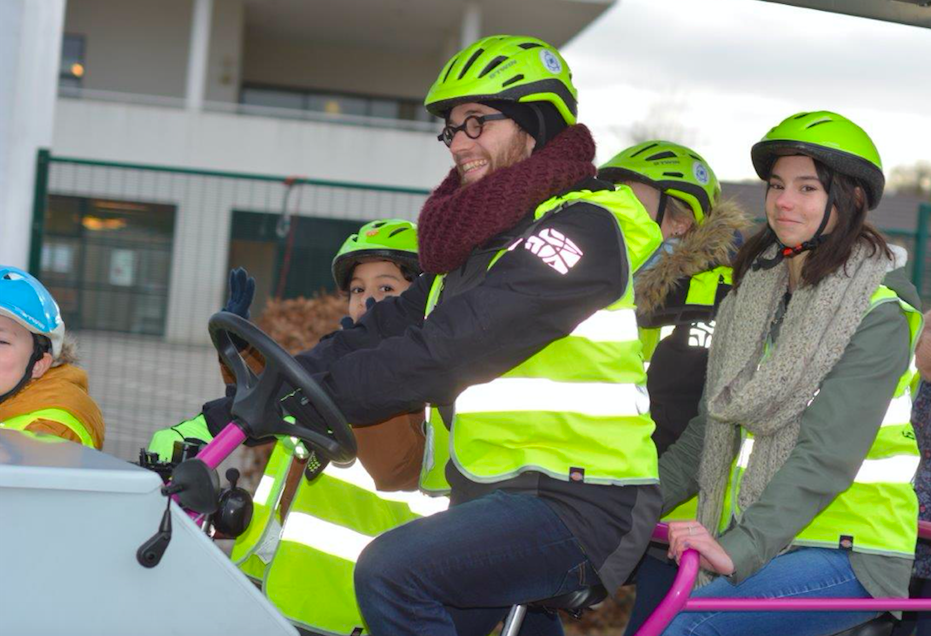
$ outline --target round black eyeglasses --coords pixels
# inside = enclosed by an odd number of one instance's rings
[[[508,119],[506,115],[498,113],[480,116],[476,115],[468,115],[461,126],[456,126],[446,125],[442,130],[441,134],[437,138],[438,141],[442,141],[447,147],[450,147],[456,134],[462,130],[471,139],[476,139],[481,136],[485,122]]]

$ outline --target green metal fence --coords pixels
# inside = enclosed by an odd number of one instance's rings
[[[244,265],[258,280],[253,315],[258,316],[267,300],[275,296],[289,298],[333,289],[329,264],[343,240],[365,222],[384,217],[415,218],[428,191],[296,178],[84,160],[39,153],[29,269],[47,285],[60,304],[68,328],[77,335],[82,365],[89,372],[91,393],[103,409],[107,427],[105,451],[132,460],[155,430],[197,414],[203,402],[223,394],[217,361],[206,330],[208,317],[223,306],[227,293],[228,268]]]
[[[131,460],[155,430],[198,413],[203,403],[224,391],[206,328],[208,317],[224,304],[228,269],[242,264],[258,279],[253,315],[258,315],[269,297],[308,296],[321,289],[331,289],[330,261],[345,237],[369,220],[388,217],[415,219],[428,191],[287,177],[96,161],[55,156],[41,150],[38,157],[30,270],[42,279],[58,300],[70,330],[78,336],[83,365],[89,372],[91,393],[103,409],[107,425],[105,451]],[[927,302],[931,299],[931,203],[919,207],[916,231],[886,230],[891,240],[909,249],[913,279]]]
[[[924,301],[925,311],[931,304],[931,239],[929,235],[931,231],[931,203],[925,203],[919,207],[917,224],[914,239],[914,247],[911,253],[913,259],[913,282],[920,291]]]

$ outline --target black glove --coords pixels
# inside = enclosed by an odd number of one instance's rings
[[[340,321],[340,325],[343,330],[352,328],[356,324],[350,316],[344,316]],[[369,297],[366,301],[366,312],[371,311],[376,303],[376,299]]]
[[[255,291],[255,280],[243,267],[239,267],[230,271],[229,278],[229,297],[223,310],[235,314],[248,320],[250,317],[250,313],[249,309],[254,297]]]
[[[248,320],[250,317],[250,308],[255,292],[255,280],[242,266],[230,271],[229,276],[229,297],[222,311],[230,312]],[[240,352],[245,350],[249,344],[237,336],[230,333],[231,340]]]

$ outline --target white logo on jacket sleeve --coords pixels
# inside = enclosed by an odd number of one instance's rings
[[[583,252],[573,241],[557,230],[547,228],[524,241],[524,247],[558,272],[564,275],[582,259]],[[508,248],[512,250],[519,245],[521,241],[517,241]]]

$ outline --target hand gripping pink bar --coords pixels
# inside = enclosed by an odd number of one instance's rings
[[[680,561],[679,571],[667,595],[649,618],[637,632],[637,636],[659,636],[679,611],[878,611],[931,611],[931,599],[877,598],[777,599],[751,598],[689,598],[699,567],[700,556],[693,550],[685,550]],[[668,543],[668,525],[660,523],[653,532],[653,541]],[[931,539],[931,522],[918,521],[918,534],[921,539]]]

